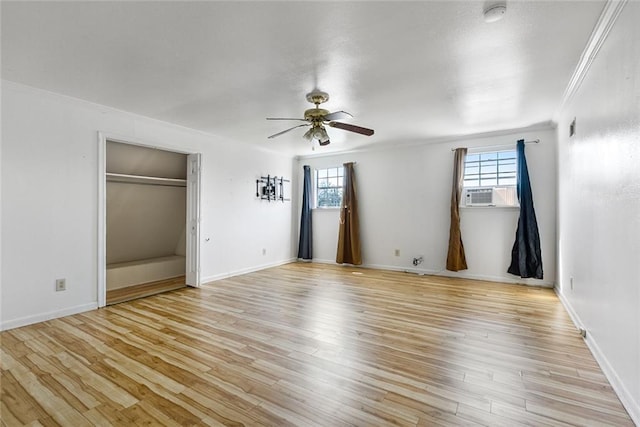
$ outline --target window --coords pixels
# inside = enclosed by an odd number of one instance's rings
[[[466,206],[518,206],[516,191],[517,175],[517,154],[515,150],[468,153],[465,158],[463,186],[465,190],[463,197],[462,204]]]
[[[325,208],[340,207],[342,199],[343,174],[344,168],[343,166],[316,170],[316,180],[315,184],[316,194],[316,207],[321,208]]]
[[[465,159],[464,184],[464,188],[483,187],[510,186],[516,186],[517,158],[517,154],[515,150],[506,151],[484,152],[467,154]]]

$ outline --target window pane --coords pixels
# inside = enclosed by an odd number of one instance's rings
[[[332,167],[334,168],[321,169],[317,170],[316,191],[317,198],[316,203],[316,207],[340,207],[342,198],[342,181],[343,167]]]
[[[498,152],[498,158],[501,159],[514,159],[514,161],[516,156],[515,152],[511,151],[501,151],[503,152]]]
[[[326,206],[327,200],[327,190],[319,190],[317,195],[318,197],[317,201],[317,205],[320,207],[322,207]]]
[[[465,168],[465,175],[474,174],[474,175],[479,173],[479,166],[477,163],[473,163],[475,164],[469,165]]]
[[[502,179],[516,178],[516,173],[514,172],[510,172],[508,173],[499,173],[499,178]]]
[[[463,183],[464,187],[472,187],[511,186],[515,185],[517,169],[516,154],[515,150],[509,151],[498,151],[468,154],[465,158],[464,178]]]
[[[515,163],[512,163],[502,162],[500,163],[499,164],[499,172],[502,173],[515,173],[516,169],[516,167]]]
[[[497,185],[497,181],[495,178],[483,177],[481,181],[480,187],[481,186],[495,186]]]
[[[488,153],[480,153],[480,160],[482,161],[493,160],[497,160],[497,152],[490,152]]]
[[[497,162],[493,161],[487,161],[483,163],[482,162],[481,169],[482,174],[491,173],[497,173]]]
[[[500,180],[499,185],[504,186],[515,186],[516,184],[516,179],[515,177],[511,178],[505,178],[501,177]]]
[[[479,184],[479,180],[478,178],[472,179],[468,179],[466,178],[465,177],[463,186],[466,187],[477,187],[481,184]]]

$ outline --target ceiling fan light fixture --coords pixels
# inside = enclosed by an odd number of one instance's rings
[[[311,141],[313,138],[313,133],[314,129],[312,128],[311,128],[302,136],[306,139]]]
[[[483,15],[485,23],[491,23],[496,22],[502,19],[506,13],[506,3],[503,2],[499,3],[493,4],[484,9]]]
[[[320,141],[324,141],[329,139],[328,135],[325,128],[322,126],[318,126],[311,129],[313,130],[312,134],[312,138]]]

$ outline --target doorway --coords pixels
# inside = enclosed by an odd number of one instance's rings
[[[200,285],[199,260],[200,154],[176,151],[166,148],[112,138],[101,134],[100,139],[99,239],[98,282],[98,306],[103,306],[183,287]]]

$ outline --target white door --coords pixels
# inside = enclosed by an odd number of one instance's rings
[[[200,202],[200,174],[201,154],[190,154],[187,158],[187,227],[188,231],[186,237],[186,284],[195,287],[200,287]]]

